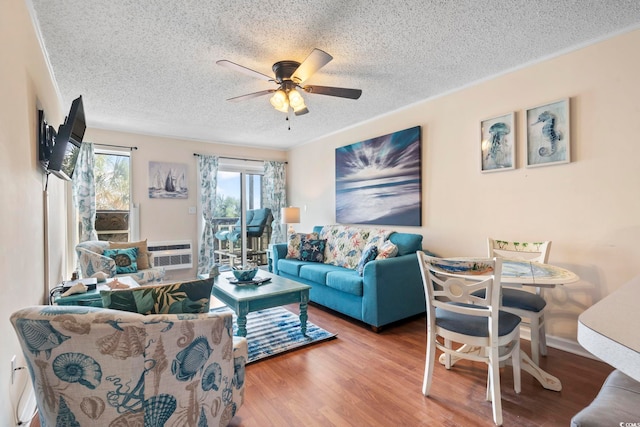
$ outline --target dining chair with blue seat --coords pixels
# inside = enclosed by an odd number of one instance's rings
[[[535,364],[539,365],[539,355],[547,355],[546,340],[546,331],[544,315],[544,310],[547,304],[540,286],[536,286],[534,291],[527,291],[521,287],[517,288],[505,285],[502,289],[502,309],[524,318],[521,325],[530,328],[531,346],[531,358]],[[532,242],[515,242],[488,238],[488,256],[520,260],[532,261],[547,264],[552,241]]]
[[[487,392],[487,399],[492,401],[493,419],[496,425],[502,425],[502,411],[500,377],[500,362],[511,359],[513,367],[514,388],[517,394],[521,391],[519,328],[521,319],[516,315],[500,310],[501,271],[502,265],[500,258],[486,259],[444,259],[429,256],[419,250],[417,254],[422,276],[426,300],[427,322],[427,344],[425,370],[422,392],[425,396],[429,396],[436,357],[436,347],[445,354],[445,368],[451,369],[451,356],[487,363],[488,367]],[[453,342],[480,348],[479,352],[459,352],[451,347]],[[484,291],[484,298],[473,294],[478,290]],[[438,337],[444,338],[444,345],[439,342]]]

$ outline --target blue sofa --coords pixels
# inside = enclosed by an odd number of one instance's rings
[[[272,244],[272,265],[273,273],[311,286],[310,295],[311,301],[366,323],[376,332],[385,325],[425,312],[425,299],[416,251],[422,249],[422,235],[394,232],[387,238],[399,248],[396,257],[371,261],[366,264],[361,277],[356,270],[329,264],[303,261],[296,259],[287,259],[287,243]],[[323,227],[315,226],[313,232],[320,233]]]

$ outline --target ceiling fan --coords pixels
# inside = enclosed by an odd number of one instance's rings
[[[218,60],[216,64],[243,73],[252,77],[272,82],[279,86],[275,89],[270,89],[230,98],[227,101],[241,101],[273,93],[270,101],[276,110],[287,113],[290,106],[296,115],[307,114],[308,110],[298,88],[308,93],[325,95],[353,99],[359,99],[363,90],[357,89],[310,85],[302,84],[317,71],[333,59],[328,53],[316,48],[308,56],[302,63],[290,60],[279,61],[273,64],[272,69],[274,73],[274,77],[261,73],[227,60]]]

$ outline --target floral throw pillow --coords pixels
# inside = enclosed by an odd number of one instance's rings
[[[356,268],[356,270],[361,277],[363,274],[364,268],[367,263],[371,261],[375,260],[378,254],[378,249],[376,245],[371,245],[364,249],[362,256]]]
[[[376,259],[381,259],[392,258],[396,256],[398,252],[398,248],[395,244],[388,240],[381,245],[378,251]]]
[[[108,249],[104,250],[103,255],[114,260],[116,265],[116,274],[136,273],[138,269],[137,264],[138,247],[131,247],[133,248],[121,249]]]
[[[318,233],[311,233],[307,234],[303,233],[294,233],[289,236],[286,259],[300,259],[300,250],[301,244],[303,240],[313,240],[319,238]]]
[[[205,313],[209,311],[210,299],[214,278],[161,285],[143,286],[120,290],[106,290],[100,291],[103,307],[107,308],[144,314],[168,314],[191,313]]]
[[[314,239],[308,240],[304,239],[306,240],[302,240],[300,247],[300,261],[306,261],[324,263],[324,253],[326,245],[326,240]]]

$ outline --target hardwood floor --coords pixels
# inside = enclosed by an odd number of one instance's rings
[[[485,400],[487,370],[486,365],[462,360],[449,371],[439,364],[435,366],[433,383],[429,398],[421,394],[426,345],[424,316],[385,328],[378,335],[362,324],[315,306],[309,306],[309,317],[311,322],[338,334],[339,338],[247,365],[245,402],[231,424],[235,427],[294,426],[493,426],[491,404]],[[562,380],[562,392],[545,391],[528,373],[522,372],[522,393],[514,393],[511,367],[501,370],[504,426],[568,426],[572,416],[592,401],[612,368],[607,364],[550,348],[547,357],[541,357],[541,367]],[[529,341],[522,340],[522,347],[529,353]],[[296,306],[287,306],[292,311],[297,312]]]
[[[424,397],[421,392],[425,357],[425,317],[415,318],[383,329],[378,335],[362,324],[314,305],[309,305],[309,321],[338,334],[338,338],[257,362],[246,367],[245,402],[230,425],[234,427],[337,426],[371,427],[422,426],[493,426],[491,404],[485,400],[487,365],[461,360],[449,372],[441,364],[436,364],[430,397]],[[502,398],[504,426],[568,426],[573,415],[590,403],[613,368],[604,363],[550,348],[547,357],[541,357],[541,367],[562,380],[562,392],[545,391],[528,373],[522,372],[522,393],[516,394],[513,390],[512,368],[501,369]],[[522,340],[522,347],[529,353],[529,341]],[[297,313],[297,306],[291,305],[288,309]]]

